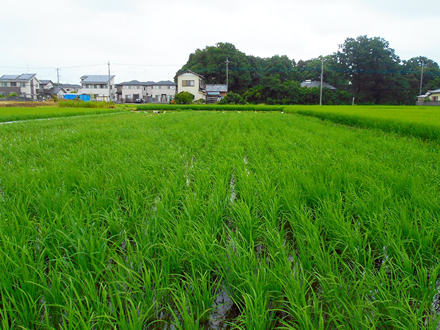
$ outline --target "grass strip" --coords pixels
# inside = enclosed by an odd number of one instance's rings
[[[125,110],[119,109],[101,109],[79,108],[65,108],[53,107],[31,108],[19,108],[0,108],[0,122],[19,121],[24,120],[39,119],[50,118],[67,117],[84,115],[99,114],[103,114],[117,112],[121,112]]]
[[[142,105],[138,105],[136,110],[173,110],[177,111],[182,110],[193,110],[216,111],[282,111],[284,108],[284,106],[278,106],[256,105],[231,105],[209,104],[203,104],[201,105],[195,104],[179,105],[167,104],[146,104]]]

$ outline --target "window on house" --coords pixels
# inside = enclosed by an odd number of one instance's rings
[[[438,101],[438,96],[434,96],[433,99],[433,101]]]
[[[182,86],[184,87],[188,87],[195,86],[195,81],[193,80],[183,80],[182,82]]]
[[[125,86],[126,89],[130,89],[132,87],[130,86]]]
[[[25,83],[20,83],[20,87],[25,87]],[[38,88],[38,85],[35,87]]]
[[[168,86],[168,89],[170,89],[174,90],[175,88],[175,86]]]
[[[9,83],[11,84],[11,87],[16,87],[16,83],[14,82]]]
[[[2,87],[7,87],[7,83],[2,83]]]
[[[101,88],[105,89],[109,87],[106,85],[101,85]]]
[[[139,89],[139,86],[135,86],[135,89]]]
[[[162,87],[160,86],[153,86],[153,89],[160,89]]]
[[[86,87],[87,88],[92,88],[92,85],[91,84],[87,84]]]

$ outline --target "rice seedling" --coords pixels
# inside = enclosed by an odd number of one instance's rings
[[[3,328],[98,329],[160,329],[239,328],[268,329],[345,328],[372,329],[436,328],[440,315],[439,272],[440,202],[438,192],[440,177],[439,146],[371,129],[352,129],[314,118],[271,112],[202,112],[188,111],[154,115],[129,112],[113,115],[61,118],[55,121],[24,122],[0,126],[0,265],[0,321]]]

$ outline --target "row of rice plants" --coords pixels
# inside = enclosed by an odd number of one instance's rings
[[[158,110],[162,111],[167,110],[194,110],[217,111],[282,111],[284,107],[282,106],[255,105],[232,105],[210,104],[146,104],[142,105],[138,105],[136,110]]]
[[[53,107],[40,107],[36,108],[26,107],[0,108],[0,122],[18,121],[23,120],[41,119],[48,118],[69,117],[83,115],[87,115],[111,113],[120,112],[125,111],[121,109],[102,109],[80,108],[62,108],[51,106]]]
[[[63,101],[59,101],[58,103],[59,107],[64,108],[97,108],[108,109],[115,108],[115,103],[111,101],[99,101],[101,102],[94,101],[90,101],[86,102],[81,100],[67,100]]]
[[[428,106],[365,106],[302,106],[289,106],[284,110],[287,112],[316,117],[326,120],[345,125],[363,128],[373,128],[404,135],[419,137],[423,139],[440,140],[440,112],[438,107]]]
[[[311,118],[274,113],[169,112],[157,116],[129,113],[114,116],[62,119],[55,122],[22,123],[1,127],[0,158],[0,266],[4,271],[0,279],[0,319],[4,328],[60,328],[181,329],[219,328],[226,324],[235,329],[378,328],[435,328],[439,319],[439,295],[438,290],[440,214],[438,187],[440,172],[437,147],[388,135],[379,131],[351,130]]]

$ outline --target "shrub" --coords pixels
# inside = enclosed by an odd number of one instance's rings
[[[223,104],[238,104],[245,105],[246,103],[246,102],[241,95],[238,94],[233,92],[230,92],[218,103]]]
[[[195,96],[192,94],[188,92],[184,91],[177,94],[176,94],[174,99],[177,104],[192,104]]]
[[[18,95],[14,92],[12,93],[11,93],[7,96],[8,98],[11,97],[18,97]]]

